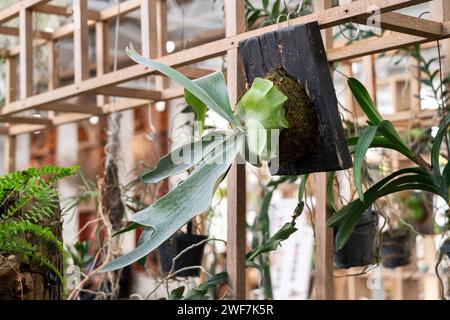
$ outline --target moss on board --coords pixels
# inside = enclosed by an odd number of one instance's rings
[[[320,139],[318,119],[314,106],[308,94],[303,86],[295,79],[291,77],[280,67],[267,72],[266,79],[272,81],[279,90],[289,98],[284,105],[286,118],[289,123],[289,128],[282,130],[280,134],[279,153],[280,166],[283,166],[290,162],[303,157],[313,152],[315,148],[319,143]]]

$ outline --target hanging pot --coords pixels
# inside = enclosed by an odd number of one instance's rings
[[[358,221],[357,224],[348,241],[342,249],[337,251],[335,247],[334,256],[334,260],[336,268],[347,268],[370,265],[376,262],[376,256],[374,253],[374,241],[377,230],[377,214],[372,211],[372,209],[368,209],[361,217]]]
[[[203,235],[196,235],[192,233],[192,222],[189,222],[187,227],[187,233],[178,233],[161,244],[159,248],[160,264],[162,274],[165,275],[169,273],[172,267],[173,259],[181,252],[189,247],[207,239],[207,236]],[[189,267],[200,266],[202,263],[204,248],[206,243],[202,243],[202,244],[191,249],[178,258],[175,263],[175,271],[177,271]],[[200,268],[192,268],[194,269],[185,270],[176,274],[176,276],[183,277],[198,277],[200,274]]]
[[[250,86],[256,77],[261,77],[272,81],[276,87],[289,98],[284,105],[286,118],[289,123],[289,128],[280,130],[277,156],[269,163],[269,168],[272,175],[297,175],[309,173],[341,170],[350,168],[352,164],[351,158],[338,109],[338,104],[327,58],[318,23],[314,22],[303,25],[290,26],[239,42],[239,51],[243,59],[244,67],[247,81]]]
[[[412,242],[413,239],[410,231],[406,230],[390,230],[383,233],[382,238],[382,242],[380,250],[380,256],[383,266],[387,268],[394,268],[407,265],[410,263],[411,252]]]

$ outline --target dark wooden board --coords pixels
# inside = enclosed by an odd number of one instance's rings
[[[284,28],[239,42],[239,51],[242,57],[247,81],[250,85],[256,77],[263,77],[270,71],[281,66],[289,76],[298,80],[306,89],[309,94],[317,113],[320,136],[320,143],[312,153],[295,161],[291,162],[277,170],[270,168],[271,175],[298,175],[307,173],[333,171],[347,169],[352,166],[352,162],[338,109],[338,104],[326,54],[317,22]]]

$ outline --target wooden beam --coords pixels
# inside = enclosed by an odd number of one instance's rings
[[[12,172],[16,170],[16,137],[14,136],[6,136],[5,139],[4,154],[4,158],[5,172],[8,173]]]
[[[33,40],[33,30],[32,11],[29,9],[22,9],[20,12],[19,23],[20,37],[19,35],[20,57],[19,71],[20,77],[20,98],[25,99],[33,94],[33,45],[32,47]]]
[[[178,68],[177,70],[182,73],[187,77],[191,79],[196,79],[202,77],[203,77],[212,73],[216,71],[214,70],[206,69],[188,66],[183,66],[185,67]]]
[[[323,300],[327,300],[334,299],[333,272],[334,271],[333,252],[334,244],[333,229],[327,226],[327,222],[331,214],[327,204],[327,195],[326,191],[327,179],[327,172],[322,172],[313,175],[315,186],[315,197],[316,201],[315,208],[315,235],[316,239],[315,256],[315,287],[316,299]],[[318,13],[322,12],[332,7],[332,0],[316,0],[314,3],[314,11]],[[332,29],[322,30],[322,38],[325,49],[329,49],[333,47],[333,38]],[[330,65],[330,73],[332,70],[332,65]]]
[[[153,69],[140,65],[130,66],[119,71],[84,81],[78,85],[67,86],[47,93],[43,93],[22,101],[6,105],[1,111],[1,114],[15,113],[32,108],[37,108],[46,103],[62,100],[81,94],[86,94],[100,88],[115,85],[155,73]],[[279,25],[273,25],[216,41],[200,46],[171,54],[157,60],[173,67],[179,67],[221,55],[226,51],[237,47],[239,41],[271,31],[279,27],[287,26],[286,22]],[[328,57],[331,62],[337,61],[364,55],[368,53],[380,52],[420,42],[427,42],[425,38],[407,35],[400,35],[395,41],[391,38],[384,38],[370,39],[372,45],[367,48],[367,42],[361,47],[362,40],[344,48],[332,49]],[[351,5],[345,5],[320,12],[290,20],[291,25],[301,24],[312,21],[318,20],[322,28],[340,24],[359,15],[366,15],[366,9],[361,3],[369,4],[368,1],[359,0]],[[397,1],[379,0],[374,2],[384,11],[389,9],[421,3],[426,1]],[[443,37],[450,37],[450,26],[445,25],[447,32]],[[378,50],[377,45],[384,49]]]
[[[158,52],[157,43],[158,43],[157,32],[151,32],[157,29],[157,17],[156,12],[157,0],[142,0],[141,3],[141,51],[143,56],[149,58],[155,58],[158,56]]]
[[[235,162],[232,165],[227,177],[228,186],[227,199],[227,262],[228,284],[230,291],[230,298],[238,300],[246,299],[246,262],[245,258],[246,250],[246,187],[245,164]],[[227,85],[231,103],[234,106],[245,87],[245,80],[243,72],[242,63],[237,49],[234,48],[227,51]],[[225,0],[225,14],[226,36],[231,37],[241,33],[245,32],[245,9],[244,0]]]
[[[106,73],[110,72],[109,42],[109,27],[108,22],[101,21],[96,23],[96,66],[97,76],[100,76]],[[106,98],[102,95],[97,95],[97,105],[102,106],[107,103]]]
[[[99,115],[103,114],[102,108],[93,105],[89,103],[80,103],[76,104],[60,102],[48,104],[40,108],[40,110],[69,113],[74,113],[94,115]]]
[[[17,90],[16,92],[17,78],[17,58],[13,57],[9,57],[11,58],[6,58],[5,63],[5,103],[10,103],[16,100]]]
[[[0,34],[12,36],[19,36],[19,32],[20,33],[18,28],[4,26],[0,26]],[[37,38],[48,40],[49,40],[52,38],[52,34],[48,32],[42,31],[36,31],[34,35]]]
[[[117,6],[116,6],[106,9],[100,12],[100,19],[98,19],[103,21],[108,20],[117,16],[117,14],[121,15],[125,15],[129,13],[138,9],[141,5],[141,0],[131,0],[120,3],[119,9]]]
[[[425,19],[407,15],[395,12],[388,12],[380,15],[380,26],[381,28],[394,31],[413,35],[432,39],[436,37],[440,36],[444,33],[441,23],[436,22]],[[355,22],[371,26],[373,24],[372,21],[365,18],[358,17],[353,20]]]
[[[71,17],[73,14],[73,10],[69,7],[58,6],[52,5],[43,5],[38,7],[33,11],[46,14],[57,15],[67,17]],[[101,19],[101,15],[100,12],[92,10],[87,10],[86,12],[88,20],[97,21]]]
[[[0,135],[9,135],[9,127],[7,126],[0,126]]]
[[[108,87],[97,90],[97,93],[104,95],[110,96],[123,97],[141,99],[151,100],[156,101],[160,101],[162,96],[160,91],[154,90],[139,89],[122,87]]]
[[[74,22],[75,26],[74,35],[74,72],[75,84],[80,84],[84,80],[89,79],[89,37],[87,21],[87,1],[83,0],[74,0]]]
[[[5,116],[0,116],[0,122],[6,123],[25,124],[36,124],[48,126],[53,124],[52,120],[50,119],[45,118],[33,117]]]
[[[36,8],[49,2],[51,1],[49,0],[23,0],[11,5],[11,6],[0,11],[0,24],[2,24],[12,19],[17,17],[21,11],[27,9]]]
[[[354,42],[350,45],[334,48],[327,51],[328,60],[332,62],[338,62],[358,58],[370,54],[374,54],[423,43],[433,41],[433,39],[428,39],[421,37],[392,32],[386,32],[382,37],[371,38]],[[450,27],[450,23],[443,24],[446,28]],[[443,38],[448,38],[450,34],[447,32]]]
[[[54,41],[50,41],[47,45],[48,59],[48,91],[53,90],[60,86],[59,85],[58,64],[59,59],[57,50]]]

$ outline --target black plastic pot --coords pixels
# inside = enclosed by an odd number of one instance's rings
[[[393,231],[387,231],[383,233],[383,237],[381,246],[380,251],[380,256],[383,266],[387,268],[394,268],[410,264],[412,240],[411,233],[407,230],[402,231],[397,230]]]
[[[375,263],[376,257],[374,253],[374,241],[376,233],[377,221],[377,215],[369,208],[361,217],[348,241],[342,249],[337,251],[335,247],[334,256],[334,261],[336,268],[348,268],[369,265]]]
[[[182,233],[180,233],[167,240],[159,246],[160,264],[161,270],[163,274],[167,274],[170,270],[172,266],[172,261],[174,257],[187,248],[208,238],[206,237],[208,236]],[[188,267],[197,266],[201,266],[205,244],[204,243],[190,250],[177,259],[175,263],[175,271]],[[196,268],[194,269],[185,270],[175,275],[181,277],[198,277],[200,273],[200,269]]]

